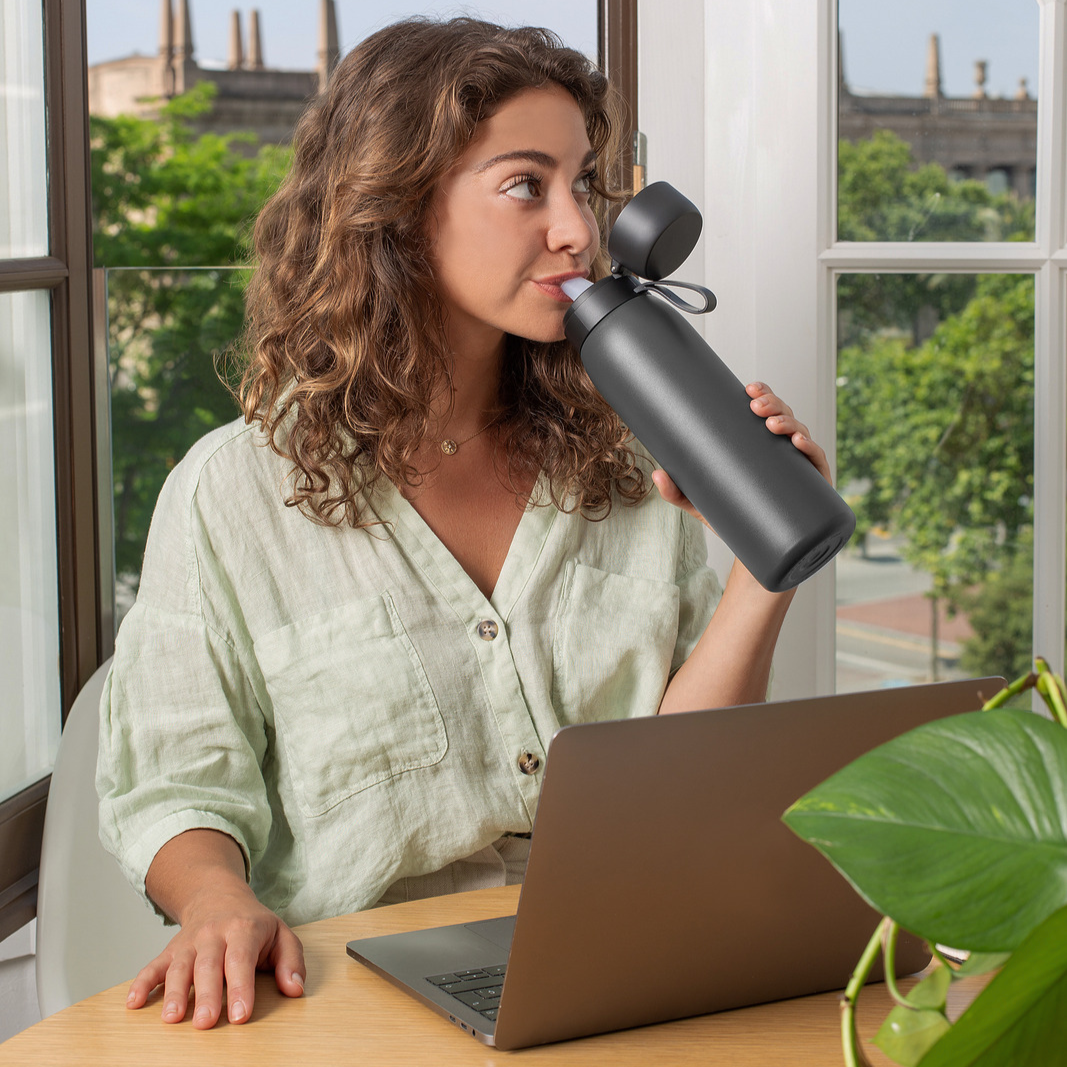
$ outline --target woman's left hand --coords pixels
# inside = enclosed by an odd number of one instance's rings
[[[746,386],[746,391],[750,398],[750,406],[754,413],[765,419],[768,430],[779,435],[790,435],[793,444],[816,468],[831,485],[832,480],[828,461],[824,449],[811,439],[808,428],[797,420],[791,408],[772,392],[767,385],[761,382],[753,382]],[[662,497],[669,503],[679,506],[711,528],[710,524],[697,511],[665,471],[657,470],[651,475]]]
[[[779,435],[790,435],[793,445],[802,452],[832,486],[832,478],[828,461],[824,450],[811,439],[809,429],[797,420],[791,408],[772,392],[764,382],[753,382],[746,386],[746,391],[751,399],[750,406],[754,413],[765,419],[768,429]]]

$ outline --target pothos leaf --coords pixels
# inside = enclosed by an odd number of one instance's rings
[[[985,952],[1013,951],[1036,925],[1067,902],[1067,730],[1031,712],[998,710],[957,715],[926,724],[865,754],[797,801],[782,817],[792,830],[824,853],[874,907],[925,940]]]
[[[949,1031],[921,1060],[921,1067],[1018,1067],[1035,1064],[1044,1067],[1067,1064],[1067,906],[1051,915],[1029,935],[996,976]]]

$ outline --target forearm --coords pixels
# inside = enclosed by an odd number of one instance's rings
[[[696,647],[668,685],[659,709],[660,714],[760,702],[765,699],[775,644],[794,592],[770,593],[761,587],[743,565],[735,561],[720,602]]]
[[[183,925],[185,909],[195,895],[209,886],[214,893],[252,894],[246,883],[244,857],[238,844],[227,834],[211,829],[193,829],[185,832],[167,842],[157,853],[146,876],[146,888],[149,896],[164,913],[178,923]]]

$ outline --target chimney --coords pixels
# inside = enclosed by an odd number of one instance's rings
[[[228,59],[228,69],[233,70],[238,70],[242,68],[244,61],[240,15],[239,11],[235,9],[231,12],[230,25],[230,35]]]
[[[317,67],[319,82],[319,92],[323,91],[339,60],[339,48],[336,10],[334,0],[321,0],[320,8],[318,60]]]
[[[264,66],[258,9],[251,9],[249,16],[249,38],[248,69],[257,70],[263,70]]]
[[[191,62],[194,58],[194,49],[188,0],[179,0],[177,17],[175,21],[174,44],[174,52],[176,60]]]
[[[927,58],[924,97],[938,99],[943,96],[942,89],[939,38],[939,34],[932,34],[929,40]]]
[[[173,58],[174,50],[174,36],[173,13],[171,0],[162,0],[161,15],[161,25],[159,53],[162,58],[168,65]]]

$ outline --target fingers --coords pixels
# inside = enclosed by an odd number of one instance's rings
[[[301,942],[289,927],[279,923],[279,930],[272,959],[274,963],[276,984],[282,993],[290,997],[298,997],[303,994],[306,975],[306,969]]]
[[[746,392],[751,396],[750,407],[755,413],[766,420],[767,427],[779,435],[792,435],[799,432],[810,439],[810,434],[806,426],[796,419],[791,408],[772,392],[766,384],[761,382],[753,382],[746,387]]]
[[[226,948],[224,967],[227,995],[227,1017],[230,1023],[243,1023],[250,1017],[255,999],[255,975],[260,946],[259,941],[252,931],[242,931],[239,935],[231,937]]]
[[[679,507],[700,521],[711,530],[710,525],[685,496],[665,471],[661,470],[655,470],[652,475],[652,479],[664,500],[669,503]]]
[[[767,428],[776,435],[789,436],[794,446],[809,459],[826,480],[832,484],[830,468],[824,450],[812,440],[808,427],[795,417],[791,408],[772,392],[764,382],[754,382],[745,387],[750,399],[750,405],[753,412],[765,419]]]
[[[185,1019],[190,1009],[190,988],[196,992],[191,1015],[194,1028],[209,1029],[217,1024],[225,1007],[227,1021],[240,1025],[251,1017],[255,998],[255,977],[258,967],[273,968],[279,990],[289,997],[302,996],[306,971],[302,946],[295,934],[275,916],[260,908],[259,913],[205,922],[193,928],[180,930],[162,954],[145,966],[130,986],[126,1006],[133,1009],[142,1007],[159,984],[164,985],[161,1016],[166,1023],[178,1023]]]
[[[193,1026],[198,1029],[210,1029],[218,1020],[221,1010],[223,987],[223,965],[224,953],[228,955],[227,947],[221,938],[212,937],[206,940],[199,938],[193,971],[193,983],[195,991],[195,1005],[193,1015]]]
[[[165,1022],[174,1023],[182,1021],[186,1014],[193,975],[193,955],[186,951],[176,953],[167,970],[164,987],[162,1017]]]
[[[142,1008],[151,994],[165,979],[169,963],[169,954],[163,954],[152,961],[141,970],[131,984],[126,1003],[128,1008],[135,1009]]]

